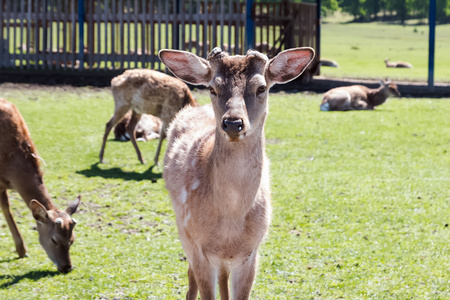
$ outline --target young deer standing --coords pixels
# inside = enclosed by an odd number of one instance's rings
[[[264,125],[268,112],[268,91],[273,84],[289,82],[299,76],[313,59],[314,51],[310,48],[291,49],[282,52],[269,61],[266,55],[250,49],[245,56],[229,56],[219,48],[214,48],[206,60],[188,52],[173,50],[161,50],[159,54],[161,60],[176,76],[191,84],[209,86],[212,104],[195,108],[191,107],[183,109],[174,120],[168,130],[168,148],[164,161],[163,175],[172,199],[180,239],[189,262],[189,288],[186,299],[197,299],[198,289],[202,299],[214,299],[217,280],[219,285],[221,299],[229,299],[228,279],[231,272],[232,299],[248,299],[256,272],[257,250],[269,227],[271,213],[269,171],[269,163],[265,153]]]
[[[128,134],[137,154],[138,158],[143,165],[144,160],[138,147],[135,134],[135,128],[141,117],[144,113],[153,115],[161,118],[162,122],[158,146],[154,161],[157,166],[162,143],[166,135],[166,128],[180,109],[189,104],[193,106],[198,106],[197,102],[193,97],[187,85],[178,79],[160,72],[146,69],[135,69],[125,71],[124,74],[118,76],[112,79],[111,83],[112,91],[115,103],[115,110],[111,119],[107,122],[103,139],[101,150],[99,156],[101,163],[103,159],[107,138],[111,130],[131,108],[132,116],[127,128]]]
[[[44,184],[42,174],[39,168],[37,151],[30,137],[27,125],[15,105],[4,99],[0,99],[0,204],[8,225],[13,236],[17,252],[21,258],[26,256],[26,247],[11,213],[7,189],[13,189],[17,191],[30,209],[36,221],[39,235],[39,241],[49,257],[55,264],[60,272],[67,273],[72,269],[69,250],[74,240],[73,229],[76,223],[71,217],[76,210],[80,202],[80,196],[63,211],[56,208]]]
[[[371,89],[365,86],[359,85],[347,86],[335,88],[330,90],[323,95],[323,100],[320,109],[323,111],[337,111],[360,110],[373,110],[377,106],[383,104],[389,96],[396,96],[400,97],[401,95],[396,84],[392,83],[389,80],[385,82],[380,81],[380,87],[377,89]]]

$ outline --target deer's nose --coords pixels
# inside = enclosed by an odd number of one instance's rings
[[[227,119],[229,118],[225,119],[224,118],[222,126],[224,131],[227,132],[234,133],[238,133],[242,131],[244,126],[243,124],[243,120],[241,119]]]
[[[58,267],[58,271],[62,273],[68,273],[74,269],[75,268],[70,265],[66,265],[62,267]]]
[[[240,135],[244,129],[244,124],[242,119],[241,119],[228,118],[224,119],[222,123],[222,127],[223,129],[232,140],[238,140],[240,136]]]

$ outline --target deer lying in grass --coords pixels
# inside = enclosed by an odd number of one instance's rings
[[[386,67],[391,68],[413,68],[413,65],[407,62],[389,62],[389,60],[387,57],[385,60]]]
[[[142,114],[141,118],[135,128],[135,133],[137,141],[141,140],[146,141],[159,138],[159,134],[161,127],[162,123],[160,119],[152,115],[146,114]],[[129,141],[130,137],[127,131],[127,127],[130,121],[132,116],[132,112],[128,111],[118,124],[115,126],[114,131],[115,140],[120,141]]]
[[[178,111],[185,106],[189,104],[193,106],[198,106],[197,102],[193,97],[187,85],[178,79],[160,72],[146,69],[126,70],[123,74],[112,79],[111,83],[113,96],[115,103],[115,110],[113,115],[106,125],[101,150],[99,156],[101,163],[103,159],[107,138],[111,130],[131,108],[132,116],[127,129],[128,134],[137,154],[139,161],[143,164],[145,163],[137,144],[135,133],[135,128],[141,117],[144,113],[153,115],[159,117],[162,121],[158,146],[154,160],[155,165],[157,166],[162,143],[166,135],[166,128]]]
[[[253,50],[248,51],[246,55],[229,56],[219,48],[214,48],[206,60],[188,52],[173,50],[161,50],[159,54],[161,60],[176,76],[191,84],[209,86],[212,105],[185,108],[177,116],[168,129],[168,148],[164,161],[163,175],[174,207],[180,240],[189,262],[189,288],[186,299],[197,299],[198,289],[202,299],[215,299],[215,286],[218,280],[221,299],[229,299],[228,280],[231,273],[233,299],[248,299],[256,272],[257,250],[268,230],[271,215],[269,171],[269,163],[265,153],[264,125],[268,112],[268,91],[273,84],[289,82],[299,76],[313,59],[314,51],[310,48],[300,48],[283,51],[269,61],[267,56]]]
[[[330,90],[323,95],[323,100],[320,109],[323,111],[337,111],[360,110],[372,110],[376,107],[384,103],[389,96],[396,96],[400,97],[401,95],[396,84],[389,81],[386,82],[380,81],[380,87],[377,89],[371,89],[365,86],[359,85],[347,86],[335,88]]]
[[[39,241],[49,257],[55,264],[60,272],[67,273],[72,269],[69,250],[74,240],[73,228],[77,222],[70,217],[76,211],[80,201],[80,196],[63,211],[58,209],[52,201],[43,181],[43,177],[39,167],[37,151],[30,137],[27,125],[15,105],[4,99],[0,99],[0,205],[14,240],[17,252],[21,258],[26,256],[26,246],[11,213],[7,189],[13,189],[17,191],[30,209],[36,221],[39,235]]]

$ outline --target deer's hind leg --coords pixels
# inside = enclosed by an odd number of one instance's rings
[[[12,234],[16,248],[16,250],[20,258],[22,258],[26,256],[26,247],[24,243],[23,239],[13,218],[10,208],[10,205],[7,192],[5,189],[4,191],[0,191],[0,205],[4,215],[7,223]]]
[[[154,160],[154,164],[158,166],[158,162],[161,149],[163,141],[166,138],[167,122],[163,121],[160,130],[159,135],[159,140],[157,149]]]
[[[143,165],[145,162],[138,147],[136,139],[136,135],[135,130],[136,126],[141,118],[142,115],[137,113],[133,110],[131,119],[126,129],[132,143],[134,147],[139,160]]]
[[[223,265],[222,264],[219,275],[219,289],[221,300],[229,300],[230,298],[229,294],[229,290],[228,283],[229,277],[230,271],[229,273],[229,268]]]
[[[100,154],[99,153],[100,162],[103,163],[103,160],[104,152],[108,136],[113,127],[120,121],[130,108],[127,104],[123,106],[115,107],[115,111],[113,115],[110,120],[106,123],[105,130],[102,143]]]
[[[188,274],[188,278],[189,286],[188,291],[186,295],[186,300],[195,300],[197,299],[198,291],[198,287],[193,271],[191,267],[189,265]]]

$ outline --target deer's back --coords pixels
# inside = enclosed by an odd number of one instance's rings
[[[112,79],[111,86],[115,102],[121,102],[122,105],[128,105],[132,109],[141,114],[145,113],[160,117],[162,120],[170,121],[174,116],[186,103],[186,99],[190,93],[188,86],[178,79],[160,72],[146,69],[135,69],[126,71],[122,74]]]
[[[31,170],[28,172],[37,171],[40,175],[38,164],[36,158],[32,156],[37,153],[37,152],[29,134],[28,128],[24,120],[16,106],[10,102],[4,99],[0,99],[0,183],[0,187],[7,188],[13,188],[16,180],[20,178],[20,172],[27,168]]]

